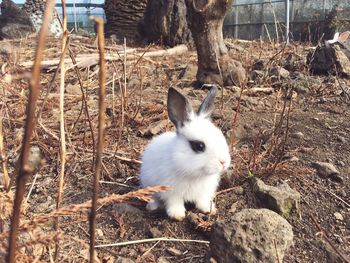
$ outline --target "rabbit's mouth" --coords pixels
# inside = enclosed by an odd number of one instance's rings
[[[218,166],[214,167],[216,166],[212,166],[210,167],[206,166],[201,169],[201,176],[209,176],[216,175],[220,174],[224,172],[224,169],[222,167]]]

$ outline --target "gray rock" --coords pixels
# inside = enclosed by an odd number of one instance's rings
[[[346,76],[350,76],[350,54],[349,50],[350,48],[350,44],[342,43],[335,43],[331,45],[326,45],[318,46],[315,51],[311,49],[307,57],[307,62],[309,65],[311,72],[317,74],[324,73],[341,74]],[[336,67],[336,71],[334,70]]]
[[[300,201],[300,193],[293,189],[289,187],[289,185],[285,182],[284,182],[278,186],[271,186],[267,185],[261,180],[253,176],[252,180],[253,186],[253,190],[261,205],[274,211],[286,218],[288,218],[293,208],[297,209]]]
[[[183,255],[183,252],[175,248],[167,248],[167,250],[166,248],[167,252],[173,256],[179,256]]]
[[[140,78],[137,74],[131,74],[128,78],[127,82],[127,86],[129,90],[134,89],[138,87],[140,87],[141,83]]]
[[[290,72],[282,67],[278,66],[274,67],[270,70],[270,76],[280,77],[281,78],[285,79],[289,77],[290,76]]]
[[[104,235],[103,231],[101,230],[103,229],[96,229],[96,233],[98,237],[102,238]]]
[[[33,27],[29,25],[22,24],[16,23],[9,23],[5,25],[0,29],[0,37],[2,38],[9,39],[22,38],[27,36],[28,34],[33,33]]]
[[[337,220],[342,221],[344,220],[344,218],[342,214],[338,212],[335,212],[334,215]]]
[[[248,97],[244,98],[241,100],[245,102],[247,107],[253,108],[259,104],[260,98],[254,97]]]
[[[5,55],[3,56],[8,57],[13,53],[13,49],[11,43],[7,41],[4,41],[0,42],[0,55]]]
[[[235,127],[234,132],[235,140],[239,141],[245,138],[246,136],[247,138],[247,132],[246,128],[242,125],[239,124]],[[229,131],[232,133],[232,130]]]
[[[133,206],[126,203],[119,203],[114,205],[113,206],[113,210],[116,214],[121,215],[123,215],[124,221],[137,223],[138,222],[142,221],[144,217],[144,212],[141,210]]]
[[[340,178],[340,173],[337,169],[332,163],[322,162],[314,162],[310,165],[315,169],[316,169],[318,175],[322,178],[326,179],[330,179],[337,182],[342,182],[343,180],[341,176]]]
[[[347,196],[347,191],[343,189],[343,190],[340,191],[339,194],[341,197],[346,198]]]
[[[293,235],[292,226],[282,217],[270,210],[266,209],[244,209],[226,221],[218,221],[214,224],[212,232],[210,245],[212,253],[219,263],[244,262],[248,263],[261,262],[283,262],[284,255],[293,243]]]
[[[236,195],[240,195],[244,194],[244,188],[241,186],[237,186],[233,191]]]
[[[255,70],[265,70],[267,66],[267,61],[262,60],[260,59],[256,59],[254,62],[253,66],[252,64],[252,69]]]
[[[307,76],[302,74],[298,72],[299,73],[295,72],[293,73],[295,74],[297,73],[298,75],[294,75],[293,81],[290,83],[292,86],[294,91],[298,93],[299,94],[305,94],[310,92],[310,90],[314,90],[319,88],[320,84],[321,86],[323,82],[321,78],[320,77],[312,76]]]
[[[253,70],[250,74],[250,79],[256,83],[261,83],[264,77],[264,71],[260,70]]]
[[[3,0],[0,6],[1,7],[0,24],[0,39],[9,38],[18,38],[23,37],[30,33],[34,32],[34,28],[28,14],[16,5],[13,1],[9,0]]]
[[[41,151],[39,147],[37,146],[31,146],[29,153],[29,156],[28,161],[29,167],[32,171],[36,171],[40,168],[44,161],[44,159]]]
[[[346,143],[346,138],[342,136],[338,135],[336,137],[337,141],[342,143]]]
[[[301,139],[304,138],[304,134],[301,132],[293,132],[295,133],[290,133],[290,137],[293,138]]]
[[[67,84],[65,90],[68,94],[76,95],[80,95],[82,94],[81,89],[79,85]]]
[[[301,160],[299,158],[295,156],[292,156],[286,160],[289,162],[298,162]]]
[[[152,227],[149,229],[149,233],[150,237],[154,238],[158,238],[163,236],[162,232],[157,228],[156,227]]]
[[[350,47],[350,43],[346,45],[346,47],[339,45],[335,45],[334,50],[335,48],[335,56],[337,60],[336,63],[339,68],[340,73],[345,75],[349,77],[350,75],[350,50],[349,52]]]
[[[37,172],[42,166],[45,162],[45,158],[43,156],[41,151],[39,147],[34,145],[35,146],[31,146],[29,153],[28,161],[28,165],[29,171],[31,171],[33,173]],[[19,154],[16,156],[13,157],[15,158],[8,160],[12,163],[17,163],[17,162],[19,159],[20,155]]]

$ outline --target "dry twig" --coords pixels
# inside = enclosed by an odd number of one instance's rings
[[[63,57],[60,61],[61,65],[57,66],[60,68],[60,95],[59,99],[60,123],[60,145],[61,143],[60,152],[60,159],[61,163],[60,168],[59,180],[56,204],[56,209],[58,209],[61,205],[63,193],[64,183],[65,166],[66,160],[66,145],[65,128],[64,105],[65,78],[66,71],[64,62],[63,62],[65,52],[67,49],[68,40],[69,38],[67,28],[66,0],[61,0],[62,5],[63,23],[63,31],[61,51],[61,57]],[[59,245],[57,242],[55,249],[55,261],[59,260],[58,259],[59,251]],[[58,231],[59,229],[59,220],[60,219],[56,218],[55,225],[55,230]]]
[[[204,240],[195,240],[185,239],[169,238],[165,237],[161,237],[159,238],[154,238],[138,240],[122,242],[118,243],[108,244],[104,244],[95,246],[95,248],[100,248],[111,247],[122,246],[138,244],[145,243],[162,241],[173,242],[190,242],[197,243],[208,244],[211,242]]]
[[[96,214],[98,193],[99,193],[99,185],[102,163],[102,158],[104,143],[104,137],[105,115],[105,87],[106,69],[104,53],[104,37],[103,22],[102,18],[92,18],[95,22],[97,26],[98,41],[98,45],[100,58],[100,69],[99,86],[100,84],[99,93],[99,107],[98,130],[98,143],[95,169],[93,189],[92,204],[90,219],[90,262],[95,262],[95,248],[94,250],[95,242]]]
[[[4,145],[3,128],[3,107],[0,112],[0,156],[2,161],[3,175],[3,183],[4,189],[5,191],[9,191],[10,187],[10,178],[8,173],[7,164],[7,157],[5,151]]]
[[[14,263],[16,259],[16,246],[18,233],[20,213],[21,205],[23,200],[26,182],[28,175],[32,172],[28,164],[31,137],[33,133],[35,121],[34,122],[37,100],[39,95],[40,83],[41,62],[42,58],[49,26],[53,12],[54,4],[54,0],[47,0],[42,26],[39,33],[39,36],[34,63],[32,70],[32,75],[30,81],[30,91],[27,105],[25,131],[23,140],[23,144],[19,160],[19,165],[18,176],[16,182],[17,186],[12,219],[10,234],[8,255],[7,256],[7,262]]]

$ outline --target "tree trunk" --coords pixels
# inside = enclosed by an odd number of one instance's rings
[[[180,44],[187,44],[193,47],[193,40],[186,20],[187,12],[185,0],[165,0],[161,1],[157,0],[149,0],[147,5],[142,24],[140,28],[142,37],[143,37],[149,42],[154,42],[173,47]]]
[[[246,75],[245,71],[240,62],[233,60],[229,55],[223,39],[223,23],[226,13],[231,7],[233,0],[185,0],[187,8],[187,20],[189,24],[196,47],[198,56],[198,66],[197,79],[200,84],[210,83],[216,83],[222,85],[238,85],[245,81]]]
[[[105,12],[107,23],[105,29],[107,36],[115,35],[117,39],[121,40],[125,37],[127,38],[128,42],[132,41],[136,41],[140,40],[139,30],[139,24],[142,19],[147,4],[147,0],[105,0]]]
[[[42,23],[44,12],[45,12],[46,0],[26,0],[23,6],[22,10],[23,10],[28,14],[29,14],[31,20],[37,33],[40,30]],[[54,36],[59,37],[63,32],[61,25],[58,18],[58,14],[55,8],[54,10],[53,17],[51,23],[49,27],[49,33]]]

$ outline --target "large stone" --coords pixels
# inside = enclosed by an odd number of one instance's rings
[[[8,58],[9,57],[10,57],[13,52],[13,48],[11,43],[7,41],[1,41],[0,44],[0,56],[3,56]]]
[[[252,263],[259,262],[272,263],[283,262],[284,255],[293,243],[293,235],[292,226],[282,217],[270,210],[266,209],[245,209],[225,221],[218,221],[214,224],[212,232],[210,245],[213,255],[219,263],[228,263],[237,262]]]
[[[253,186],[253,190],[257,198],[263,207],[265,207],[274,211],[286,218],[288,218],[293,208],[297,208],[300,201],[300,193],[293,189],[285,182],[275,187],[275,186],[266,185],[263,181],[253,176],[252,180]]]
[[[261,70],[253,70],[250,74],[250,80],[254,81],[254,82],[259,84],[263,82],[265,76],[265,72]]]
[[[268,65],[267,61],[260,59],[256,59],[253,64],[252,66],[252,70],[254,70],[265,71],[267,67],[267,63]]]
[[[3,0],[0,6],[1,10],[0,21],[0,39],[7,39],[18,38],[23,37],[33,32],[34,32],[34,28],[30,18],[28,14],[17,6],[15,3],[10,0]]]
[[[278,66],[274,67],[270,70],[270,76],[272,76],[284,79],[288,78],[290,74],[290,72],[282,67]]]
[[[350,43],[344,42],[345,43],[337,42],[333,44],[327,44],[317,47],[316,50],[311,50],[307,57],[307,62],[309,66],[312,73],[320,74],[340,74],[350,78]]]
[[[22,24],[14,23],[10,23],[3,26],[1,27],[0,32],[0,38],[3,39],[9,39],[22,38],[27,36],[28,34],[33,33],[33,29],[31,26]]]
[[[314,162],[310,164],[315,169],[316,169],[318,176],[319,176],[324,179],[330,179],[337,182],[342,182],[343,180],[344,179],[340,176],[340,172],[337,169],[332,163],[322,162]]]

